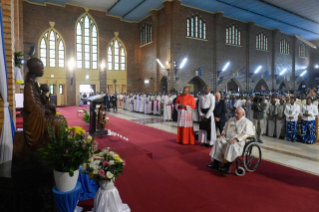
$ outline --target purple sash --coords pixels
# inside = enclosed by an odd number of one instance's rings
[[[154,105],[154,101],[151,101],[152,105],[151,104],[151,109],[153,112]]]

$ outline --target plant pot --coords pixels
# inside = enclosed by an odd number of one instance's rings
[[[74,171],[74,175],[71,177],[69,176],[69,172],[63,172],[55,171],[54,169],[54,177],[57,189],[62,192],[65,192],[70,191],[74,189],[77,183],[79,175],[79,170]]]
[[[99,186],[101,190],[108,190],[114,188],[114,183],[111,179],[111,181],[105,180],[100,180],[99,182]]]
[[[86,122],[86,125],[89,126],[91,124],[88,122]]]

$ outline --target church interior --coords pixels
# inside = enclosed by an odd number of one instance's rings
[[[318,116],[319,88],[319,2],[310,0],[80,0],[0,0],[1,35],[0,74],[0,212],[32,211],[87,212],[152,212],[267,211],[319,211],[319,120]],[[262,142],[245,140],[238,158],[232,161],[226,160],[226,152],[222,164],[231,163],[228,175],[212,169],[209,164],[217,160],[213,152],[217,150],[216,143],[230,128],[229,123],[243,118],[252,124],[254,138],[260,126]],[[264,125],[269,131],[264,131],[262,125],[255,124],[256,113],[249,115],[258,94],[268,101],[264,114]],[[224,120],[223,130],[216,125],[220,120],[212,109],[211,117],[203,115],[204,101],[209,101],[213,108],[217,108],[219,102],[225,102]],[[288,134],[294,102],[300,109],[295,128],[297,139],[287,140]],[[313,121],[312,145],[298,142],[304,139],[304,121]],[[210,142],[206,146],[200,143],[204,123],[212,119],[205,135]],[[57,186],[69,186],[69,178],[73,179],[75,186],[65,192]],[[314,106],[312,120],[308,112],[308,97],[312,101],[309,105]],[[190,137],[196,140],[189,143],[179,142],[179,138]],[[230,105],[232,97],[243,102],[240,106]],[[65,173],[70,178],[62,177],[61,185],[56,181],[59,173]],[[66,147],[58,146],[61,135],[70,134],[64,137]],[[279,125],[286,135],[276,135]],[[287,119],[279,118],[278,111],[285,114]],[[210,95],[213,99],[205,100],[205,95]],[[187,103],[186,96],[191,98],[192,103]],[[76,149],[80,141],[83,148]]]

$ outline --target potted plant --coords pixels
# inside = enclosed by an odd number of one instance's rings
[[[75,188],[78,179],[79,173],[79,167],[83,164],[89,162],[89,158],[94,154],[95,143],[93,138],[85,133],[85,131],[80,127],[75,126],[73,127],[67,127],[65,123],[60,123],[58,135],[56,135],[53,127],[48,126],[48,130],[51,141],[46,148],[38,149],[42,152],[40,155],[44,161],[47,165],[52,167],[54,171],[54,176],[56,185],[58,190],[64,192],[72,190]]]
[[[84,116],[83,115],[82,119],[86,124],[87,125],[89,126],[90,120],[90,114],[84,109],[83,108]]]

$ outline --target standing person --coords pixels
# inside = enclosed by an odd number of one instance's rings
[[[188,87],[184,87],[182,95],[178,96],[175,103],[175,107],[178,112],[178,122],[177,124],[178,128],[177,139],[177,143],[184,144],[190,144],[194,145],[195,143],[194,131],[193,130],[192,112],[195,108],[195,102],[194,97],[189,94],[188,95],[189,89]]]
[[[109,93],[106,93],[105,97],[104,98],[104,104],[106,105],[107,111],[110,111],[110,105],[111,99]]]
[[[276,115],[276,108],[277,108],[276,104],[276,100],[274,99],[271,100],[271,106],[270,104],[269,108],[267,112],[268,116],[268,136],[273,137],[275,134]]]
[[[83,105],[82,95],[80,91],[78,99],[78,103],[79,107],[81,105]]]
[[[171,121],[172,119],[173,107],[172,102],[173,104],[173,99],[170,93],[169,92],[168,96],[165,96],[164,99],[164,120]]]
[[[267,106],[266,104],[260,96],[256,96],[254,100],[252,105],[253,115],[253,123],[256,129],[256,133],[255,137],[258,142],[263,143],[263,142],[260,138],[264,123],[264,114]]]
[[[117,95],[116,94],[117,93],[113,94],[111,98],[112,103],[113,113],[116,109],[117,112]]]
[[[278,139],[280,136],[285,137],[285,116],[284,112],[285,108],[284,99],[280,99],[280,106],[279,104],[276,108],[276,113],[275,111],[276,117],[276,138]]]
[[[251,106],[252,108],[253,98],[252,96],[250,100],[248,96],[246,97],[246,101],[244,105],[244,106],[246,117],[247,118],[251,121],[253,121],[253,112]]]
[[[86,97],[87,99],[87,94],[85,92],[82,97],[83,99],[83,104],[86,105],[87,104],[87,100]]]
[[[231,95],[227,105],[229,113],[229,117],[228,117],[229,119],[233,117],[234,117],[236,108],[235,107],[236,100],[234,96],[235,95]]]
[[[202,143],[202,146],[211,147],[215,142],[216,138],[216,134],[215,121],[213,112],[215,107],[215,97],[210,92],[210,87],[206,86],[204,90],[204,95],[200,96],[199,102],[198,113],[200,114],[199,133],[198,137],[198,141]]]
[[[268,127],[267,122],[267,117],[268,119],[267,113],[269,109],[269,104],[268,100],[267,100],[269,98],[267,95],[267,99],[266,99],[263,95],[263,99],[262,97],[264,103],[266,104],[266,107],[264,111],[264,115],[263,118],[264,118],[263,122],[262,135],[265,136],[267,131],[267,125]]]
[[[212,113],[214,113],[216,128],[216,135],[217,133],[217,129],[218,129],[220,134],[221,134],[224,128],[225,124],[227,120],[226,118],[226,114],[227,110],[225,100],[221,99],[221,96],[219,92],[216,92],[215,95],[215,100],[216,100],[214,112]]]
[[[290,100],[290,104],[287,104],[284,112],[286,117],[286,140],[296,142],[297,138],[297,126],[298,118],[300,110],[299,106],[295,104],[295,97],[291,97]]]
[[[144,94],[142,94],[141,97],[140,105],[139,110],[140,113],[144,113],[146,101],[146,98]]]
[[[122,103],[124,96],[123,97],[122,93],[120,93],[119,98],[119,107],[122,107]],[[124,106],[123,105],[123,107],[124,107]]]
[[[316,142],[316,121],[315,119],[318,114],[318,110],[316,106],[312,104],[312,100],[311,96],[308,96],[306,100],[307,101],[305,105],[302,106],[301,112],[302,116],[301,131],[301,138],[303,143],[312,144]]]
[[[175,98],[173,100],[173,104],[174,108],[173,109],[172,120],[175,122],[177,122],[178,116],[178,112],[175,106],[176,105],[176,101],[177,97],[176,95]]]

